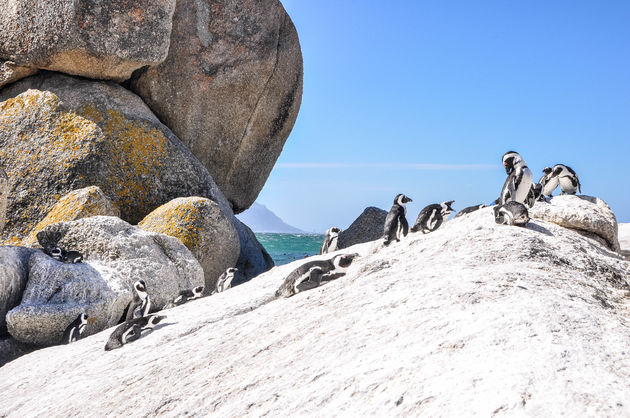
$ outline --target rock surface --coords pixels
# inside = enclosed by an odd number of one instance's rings
[[[158,64],[166,58],[169,46],[175,0],[145,0],[98,2],[86,0],[49,0],[45,2],[26,0],[0,0],[0,28],[0,58],[13,61],[20,66],[50,70],[92,78],[122,81],[128,79],[133,71],[146,65]]]
[[[0,339],[0,367],[7,363],[24,355],[34,350],[34,347],[21,343],[17,341],[13,338],[9,337],[10,338]]]
[[[208,199],[197,197],[175,199],[159,207],[144,218],[138,225],[144,230],[168,235],[177,238],[189,249],[202,266],[205,278],[205,291],[209,294],[215,287],[218,278],[227,268],[234,267],[239,257],[240,249],[239,236],[230,219],[220,209],[216,203]]]
[[[630,223],[619,223],[618,226],[618,231],[619,241],[621,253],[627,257],[630,257]]]
[[[169,56],[162,64],[148,69],[132,79],[131,87],[192,151],[207,168],[238,214],[249,207],[258,195],[277,159],[297,117],[302,95],[302,57],[297,33],[291,20],[278,0],[179,0],[175,11]]]
[[[84,256],[84,262],[79,264],[63,264],[41,253],[31,258],[28,284],[21,303],[7,315],[8,328],[12,336],[24,343],[43,345],[57,344],[66,326],[82,311],[98,318],[97,322],[89,327],[87,333],[93,333],[116,324],[121,317],[126,306],[132,298],[131,287],[136,280],[144,279],[152,302],[153,310],[158,310],[177,296],[180,290],[189,289],[204,284],[203,270],[192,254],[178,239],[161,234],[152,233],[131,225],[115,217],[96,216],[75,221],[54,224],[45,228],[43,233],[60,235],[59,247],[80,251]]]
[[[240,254],[236,265],[238,272],[232,283],[232,287],[238,285],[250,280],[255,277],[267,271],[275,266],[274,261],[257,239],[253,231],[246,225],[239,220],[235,220],[235,226],[238,233],[240,244]]]
[[[10,184],[8,176],[0,166],[0,237],[5,225],[7,205],[8,205],[8,199],[10,188]]]
[[[20,303],[24,291],[28,280],[28,265],[31,255],[37,251],[27,248],[8,246],[0,246],[0,337],[7,335],[6,321],[5,317],[7,312]]]
[[[21,244],[25,246],[32,246],[37,244],[37,239],[36,235],[47,226],[55,223],[76,220],[93,216],[111,216],[120,217],[120,209],[108,199],[98,186],[91,186],[86,188],[73,191],[62,197],[59,201],[46,216],[42,221],[38,223],[28,236]]]
[[[592,238],[602,240],[612,250],[619,252],[618,229],[616,218],[609,206],[601,199],[594,197],[582,195],[561,195],[552,197],[548,202],[537,202],[529,211],[529,217],[551,222],[564,227],[574,229]]]
[[[12,243],[26,236],[57,202],[60,197],[74,190],[90,186],[98,186],[120,209],[122,219],[136,223],[158,206],[180,196],[203,196],[217,202],[225,213],[230,213],[229,205],[207,171],[175,136],[150,111],[138,96],[115,84],[82,80],[51,73],[43,73],[20,81],[0,91],[0,127],[0,159],[12,182],[7,224],[3,236],[5,241],[12,237]]]
[[[287,274],[306,259],[278,267],[237,288],[166,311],[167,321],[149,334],[113,353],[102,351],[111,329],[66,347],[52,347],[25,356],[2,367],[0,413],[10,416],[76,415],[94,409],[105,415],[122,415],[131,410],[138,415],[182,415],[189,413],[224,416],[323,416],[343,414],[358,416],[461,416],[491,416],[498,413],[508,416],[630,416],[630,356],[629,262],[573,230],[533,219],[525,229],[495,224],[491,208],[484,208],[467,216],[451,220],[431,235],[412,234],[384,249],[379,242],[362,244],[351,249],[360,253],[345,277],[287,299],[273,299],[273,294]],[[37,402],[30,401],[37,392]]]
[[[368,207],[363,212],[347,229],[343,230],[339,233],[337,248],[342,249],[361,243],[382,239],[385,220],[387,215],[387,211],[374,207]]]
[[[0,87],[10,84],[16,81],[26,77],[32,75],[38,71],[31,68],[18,66],[13,62],[4,60],[0,58]]]

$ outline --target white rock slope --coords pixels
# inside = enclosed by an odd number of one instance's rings
[[[542,221],[531,222],[527,229],[494,224],[491,207],[451,221],[432,234],[416,234],[380,250],[378,242],[352,247],[363,255],[342,279],[288,299],[270,300],[284,276],[302,261],[273,269],[257,279],[220,294],[167,311],[168,320],[145,337],[111,353],[102,351],[111,329],[68,346],[50,347],[25,356],[0,368],[0,416],[72,416],[90,411],[97,415],[290,416],[630,416],[630,304],[629,291],[630,263],[600,244],[568,229]]]

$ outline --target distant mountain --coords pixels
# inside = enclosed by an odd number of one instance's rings
[[[250,208],[238,215],[237,218],[251,228],[255,232],[289,233],[302,233],[305,232],[287,224],[270,210],[262,204],[254,203]]]

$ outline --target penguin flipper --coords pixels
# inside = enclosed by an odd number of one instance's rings
[[[399,220],[401,224],[403,236],[407,236],[409,229],[408,221],[407,220],[403,213],[400,217],[400,220]]]

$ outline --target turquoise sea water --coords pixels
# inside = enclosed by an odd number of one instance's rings
[[[282,265],[306,257],[318,254],[325,235],[313,234],[298,234],[276,233],[255,233],[256,237],[265,248],[274,261],[276,265]]]

